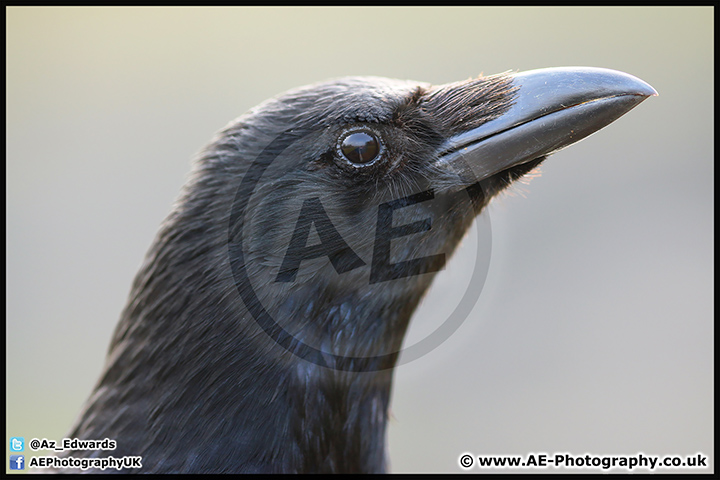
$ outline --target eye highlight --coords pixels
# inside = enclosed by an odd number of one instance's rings
[[[367,165],[371,163],[378,157],[381,150],[381,144],[378,138],[373,132],[363,130],[348,133],[340,139],[338,147],[340,152],[345,159],[355,165]]]

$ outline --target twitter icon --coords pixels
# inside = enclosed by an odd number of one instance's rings
[[[13,451],[19,452],[24,450],[24,438],[22,437],[11,437],[10,440],[10,450]]]

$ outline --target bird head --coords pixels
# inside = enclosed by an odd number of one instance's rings
[[[208,223],[227,228],[228,259],[234,283],[252,320],[284,349],[317,364],[341,369],[392,368],[411,314],[437,272],[441,270],[474,219],[493,196],[539,165],[549,155],[604,127],[655,92],[647,84],[627,74],[604,69],[567,68],[488,76],[442,85],[368,77],[343,78],[296,89],[265,102],[225,128],[202,155],[180,206],[185,209],[203,199],[213,204],[191,212],[191,217],[214,215]]]

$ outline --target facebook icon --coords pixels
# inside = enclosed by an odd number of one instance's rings
[[[24,455],[11,455],[10,458],[10,469],[13,470],[23,470],[24,468]]]

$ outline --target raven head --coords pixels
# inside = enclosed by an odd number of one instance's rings
[[[568,68],[489,76],[440,86],[372,77],[344,78],[294,90],[265,103],[230,125],[206,152],[196,172],[196,180],[222,178],[235,191],[227,225],[230,258],[235,283],[251,315],[278,344],[316,364],[344,370],[380,369],[393,367],[410,315],[432,280],[489,199],[541,163],[546,156],[581,139],[614,121],[654,92],[647,84],[627,74],[603,69]],[[205,185],[186,196],[191,201]]]

